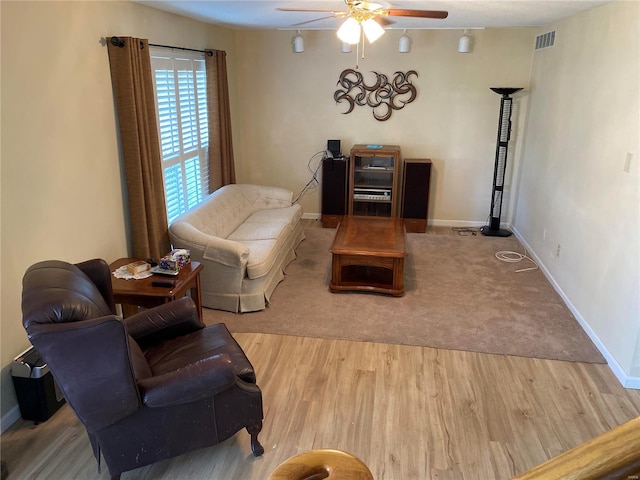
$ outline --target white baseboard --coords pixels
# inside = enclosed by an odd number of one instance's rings
[[[560,287],[544,264],[535,252],[518,231],[511,226],[510,228],[515,235],[538,265],[540,269],[567,306],[582,328],[605,358],[609,367],[612,371],[623,387],[631,389],[640,389],[640,377],[634,377],[629,375],[619,364],[615,358],[606,347]]]
[[[478,221],[449,220],[441,220],[431,219],[427,221],[429,226],[440,227],[481,227],[487,224],[486,222]],[[302,219],[319,220],[321,219],[321,213],[303,213]]]
[[[433,219],[428,221],[428,225],[435,227],[451,227],[455,228],[474,227],[481,227],[487,224],[486,222],[478,221],[473,221],[451,220],[441,220]]]
[[[20,412],[19,405],[15,404],[0,420],[0,433],[4,433],[11,425],[21,418],[21,414]]]
[[[623,386],[626,388],[631,389],[635,389],[640,390],[640,377],[636,377],[625,375],[627,374],[623,372],[623,373],[626,377],[626,381],[624,381]]]

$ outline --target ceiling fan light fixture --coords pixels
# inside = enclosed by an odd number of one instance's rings
[[[346,42],[341,42],[341,52],[344,53],[351,53],[352,51],[352,49],[351,44],[350,44]]]
[[[351,45],[356,44],[359,42],[361,31],[358,21],[351,17],[348,17],[338,30],[337,35],[340,40]]]
[[[384,34],[385,32],[384,28],[377,22],[373,19],[369,18],[362,23],[362,27],[366,36],[370,43],[374,42]]]

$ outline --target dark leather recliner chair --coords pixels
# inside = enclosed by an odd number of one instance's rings
[[[251,448],[255,456],[263,455],[264,450],[257,438],[262,426],[263,413],[261,391],[257,385],[253,367],[223,323],[206,327],[200,322],[195,305],[188,297],[136,314],[124,320],[116,314],[108,263],[97,259],[74,265],[60,261],[40,262],[29,268],[24,275],[22,300],[23,324],[33,345],[48,365],[66,400],[86,428],[98,465],[102,453],[112,478],[119,478],[121,473],[199,448],[220,443],[245,427],[251,436]]]

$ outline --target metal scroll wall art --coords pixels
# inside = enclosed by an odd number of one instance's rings
[[[391,81],[386,75],[374,72],[376,76],[375,83],[368,85],[364,81],[362,73],[353,69],[346,69],[341,73],[337,84],[343,87],[335,91],[334,96],[335,103],[347,102],[349,106],[343,114],[351,113],[356,106],[367,106],[372,108],[374,118],[379,121],[387,121],[395,110],[401,110],[407,104],[412,102],[417,97],[417,90],[410,80],[412,76],[418,77],[417,71],[412,70],[405,72],[395,72]]]

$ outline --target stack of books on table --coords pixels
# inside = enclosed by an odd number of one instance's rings
[[[126,267],[127,271],[131,274],[134,275],[144,272],[150,269],[151,267],[147,262],[140,260],[141,261],[137,261],[127,264]]]

